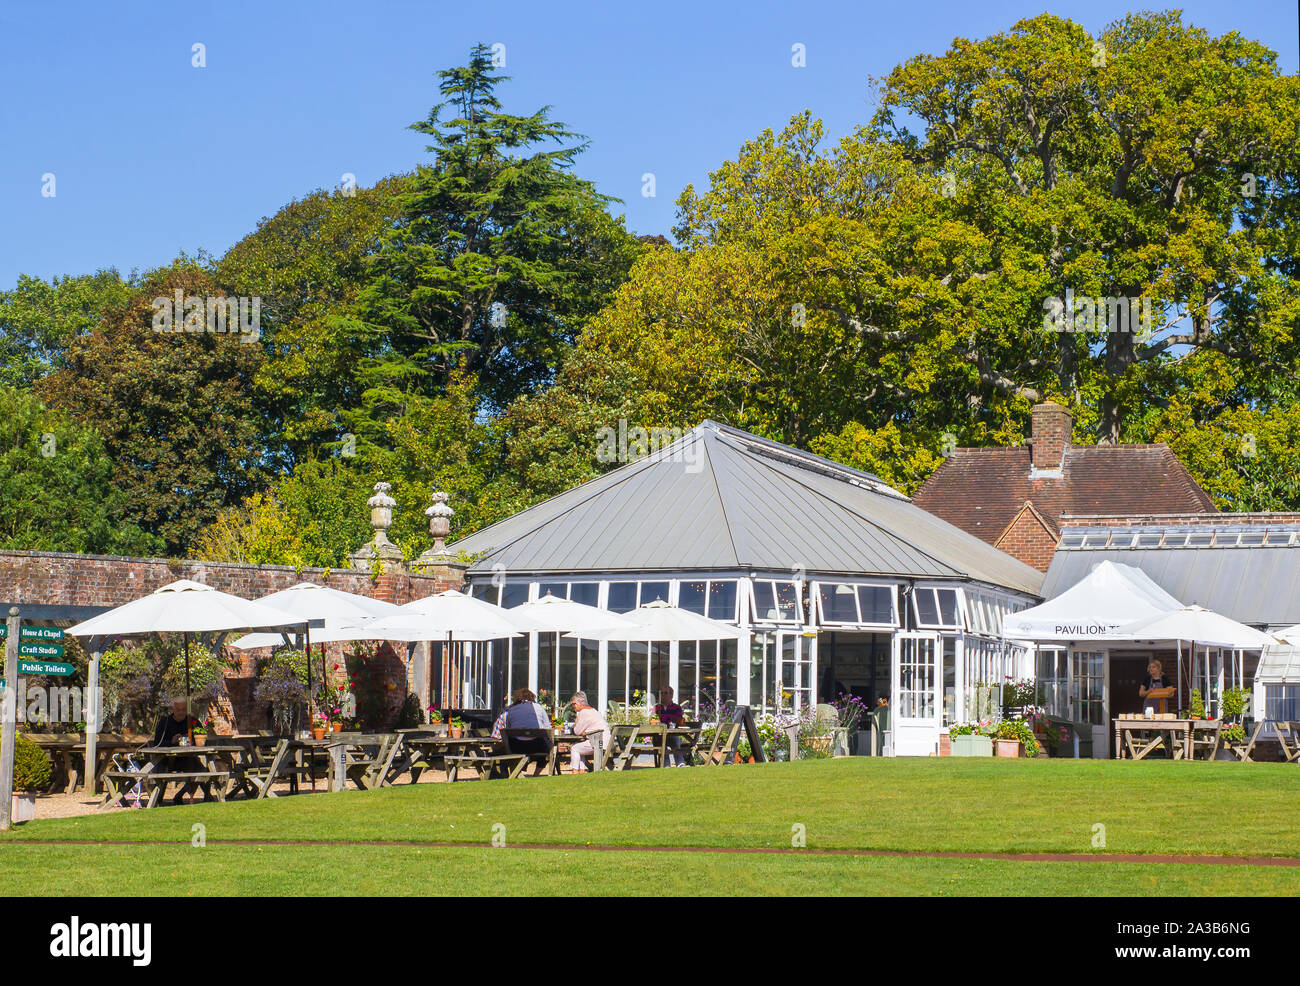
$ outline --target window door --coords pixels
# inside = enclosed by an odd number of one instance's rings
[[[893,751],[895,756],[926,756],[937,751],[943,706],[940,636],[936,633],[900,632],[893,637],[892,706],[891,723]]]

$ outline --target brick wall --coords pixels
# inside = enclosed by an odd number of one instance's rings
[[[995,544],[998,549],[1041,571],[1046,571],[1050,563],[1058,541],[1053,534],[1045,528],[1031,510],[1023,510]]]
[[[115,607],[131,601],[179,579],[189,579],[251,600],[305,581],[399,604],[463,585],[465,565],[436,566],[420,575],[396,570],[373,577],[367,572],[168,559],[152,559],[41,552],[0,551],[0,601],[5,603]],[[404,646],[361,642],[326,644],[325,666],[338,685],[361,675],[390,699],[390,717],[394,718],[409,689]],[[218,732],[251,731],[270,727],[266,710],[252,700],[257,660],[269,655],[269,650],[241,651],[227,647],[224,654],[233,660],[225,681],[228,695],[207,711],[214,717]],[[320,648],[313,646],[313,664],[318,682],[321,665]]]
[[[438,566],[424,575],[390,571],[373,578],[369,573],[343,569],[302,568],[172,559],[152,559],[41,552],[0,551],[0,600],[11,603],[118,607],[177,579],[189,579],[250,600],[307,580],[345,591],[402,604],[463,583],[464,566],[456,565]]]

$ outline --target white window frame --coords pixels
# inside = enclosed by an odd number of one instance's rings
[[[916,625],[919,629],[932,630],[964,630],[968,624],[966,613],[966,594],[961,586],[941,584],[917,584],[913,590],[911,603]],[[941,590],[948,590],[956,593],[956,623],[951,624],[939,622],[930,623],[923,620],[919,609],[918,594],[925,591],[935,592],[934,600],[937,614],[942,619],[942,610],[937,592]]]
[[[877,581],[816,580],[809,583],[810,611],[815,613],[818,626],[833,628],[854,628],[892,630],[900,627],[897,583]],[[857,621],[835,621],[827,618],[822,604],[821,593],[822,588],[826,587],[832,590],[839,586],[848,586],[853,589],[854,609],[858,616]],[[877,588],[885,588],[890,591],[891,621],[883,623],[879,622],[867,622],[862,619],[860,599],[858,592],[859,587]]]
[[[807,584],[794,579],[757,578],[746,580],[749,597],[750,613],[753,614],[752,622],[756,624],[786,626],[801,626],[805,624],[806,609],[802,587]],[[760,583],[771,587],[775,598],[776,594],[775,586],[779,584],[793,587],[796,594],[797,615],[792,619],[770,619],[759,616],[756,588]]]

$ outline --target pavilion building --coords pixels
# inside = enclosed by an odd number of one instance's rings
[[[494,647],[493,660],[477,662],[479,681],[465,683],[481,704],[497,705],[496,697],[523,686],[561,701],[581,688],[599,705],[647,701],[669,685],[685,708],[707,718],[718,703],[747,705],[757,711],[804,707],[850,692],[870,704],[886,699],[892,707],[894,753],[924,755],[936,750],[942,728],[968,719],[977,684],[1032,673],[1030,650],[1002,639],[1002,618],[1037,603],[1043,573],[922,509],[873,475],[707,420],[677,441],[480,531],[452,546],[473,559],[465,576],[474,596],[508,607],[550,594],[622,613],[657,599],[743,629],[740,641],[587,641],[536,633]]]

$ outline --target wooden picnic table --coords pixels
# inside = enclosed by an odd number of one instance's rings
[[[239,754],[244,748],[238,745],[206,744],[158,747],[146,746],[136,751],[136,755],[149,759],[140,771],[106,771],[104,775],[105,793],[100,809],[107,808],[123,798],[127,786],[142,782],[148,791],[148,807],[154,807],[162,797],[169,783],[196,783],[203,791],[205,801],[212,799],[214,784],[218,801],[224,801],[230,773],[219,769],[216,760],[220,754]],[[196,758],[204,768],[200,771],[163,769],[169,759]]]
[[[54,765],[56,781],[63,781],[65,793],[73,793],[84,781],[87,771],[85,767],[86,742],[71,736],[28,736],[34,743],[47,753]],[[95,778],[97,782],[106,770],[110,769],[112,756],[125,750],[134,750],[140,744],[136,741],[101,736],[97,741],[96,750]],[[80,756],[80,768],[76,761]]]
[[[432,769],[439,760],[444,763],[447,756],[466,755],[494,750],[499,741],[489,736],[472,736],[452,737],[445,734],[429,732],[425,733],[403,733],[402,738],[407,758],[404,765],[411,775],[411,783],[417,783],[424,770]]]
[[[1221,721],[1215,720],[1137,718],[1115,718],[1115,759],[1142,760],[1157,749],[1167,749],[1175,760],[1193,760],[1196,748],[1206,745],[1207,740],[1196,736],[1198,731],[1213,732],[1214,745],[1217,749],[1217,734],[1221,728]],[[1154,738],[1140,734],[1157,733]]]

